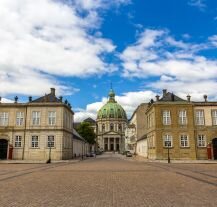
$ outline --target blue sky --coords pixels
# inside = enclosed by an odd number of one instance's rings
[[[58,95],[62,95],[69,100],[75,112],[75,121],[81,120],[89,116],[95,118],[97,111],[106,101],[111,82],[116,93],[118,102],[124,107],[129,117],[133,111],[140,103],[148,101],[157,94],[161,95],[161,91],[164,87],[185,99],[189,93],[193,100],[202,100],[203,94],[207,94],[210,100],[217,100],[216,88],[217,66],[217,1],[213,0],[92,0],[15,0],[0,0],[0,18],[4,21],[0,21],[0,94],[5,102],[10,101],[15,95],[19,95],[19,100],[24,103],[29,95],[36,97],[48,93],[51,87],[56,87]]]

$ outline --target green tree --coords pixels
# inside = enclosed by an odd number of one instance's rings
[[[91,123],[86,122],[82,122],[77,128],[77,132],[90,144],[95,144],[95,138],[96,136],[93,129],[90,124]]]

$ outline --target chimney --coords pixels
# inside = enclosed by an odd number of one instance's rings
[[[188,93],[187,97],[187,101],[190,102],[191,101],[191,97]]]
[[[32,102],[32,96],[29,96],[29,102]]]
[[[204,101],[207,102],[207,95],[202,96],[204,97]]]
[[[165,97],[167,93],[167,89],[163,89],[163,97]]]
[[[54,97],[55,95],[55,88],[50,88],[51,89],[51,93]]]
[[[158,95],[156,95],[156,101],[159,101],[160,96]]]
[[[171,95],[171,100],[174,101],[175,101],[175,97],[173,93]]]
[[[16,95],[14,98],[14,103],[17,103],[18,99],[18,97]]]

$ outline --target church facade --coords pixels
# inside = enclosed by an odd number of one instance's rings
[[[126,113],[122,106],[117,103],[115,99],[115,94],[112,88],[109,93],[109,99],[107,103],[98,111],[96,123],[96,133],[97,139],[96,137],[97,146],[98,150],[109,151],[121,151],[121,152],[125,150],[125,130],[127,123],[127,118]]]

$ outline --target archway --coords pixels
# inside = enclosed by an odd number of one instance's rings
[[[213,152],[213,158],[216,159],[217,159],[217,138],[215,138],[212,140]]]
[[[8,141],[4,139],[0,139],[0,159],[7,159],[8,144]]]

